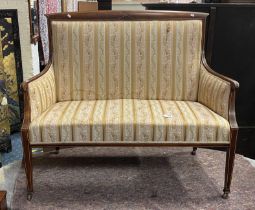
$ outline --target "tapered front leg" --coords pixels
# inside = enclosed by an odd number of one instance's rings
[[[232,178],[233,171],[234,165],[235,153],[236,147],[236,143],[238,131],[237,129],[235,130],[231,130],[231,140],[230,147],[227,148],[226,157],[225,175],[225,182],[223,192],[224,192],[222,196],[225,199],[227,199],[229,195],[230,191],[230,189]]]
[[[23,154],[24,166],[26,175],[27,183],[27,199],[30,200],[32,199],[33,187],[33,181],[32,156],[32,149],[29,143],[28,134],[28,132],[26,131],[22,131],[22,136],[23,150]]]

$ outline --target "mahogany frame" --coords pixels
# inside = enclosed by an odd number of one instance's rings
[[[82,146],[106,146],[149,147],[163,146],[170,147],[193,147],[192,155],[195,154],[197,147],[221,147],[226,149],[225,183],[222,197],[227,199],[230,192],[230,188],[234,163],[236,144],[238,132],[238,128],[235,111],[235,100],[236,90],[239,86],[238,82],[220,74],[211,69],[207,63],[204,52],[205,40],[206,17],[209,15],[205,13],[166,11],[150,11],[103,11],[79,13],[63,13],[46,15],[48,19],[49,37],[49,49],[50,47],[49,63],[41,73],[22,83],[22,87],[24,95],[24,118],[21,131],[22,135],[22,140],[24,152],[24,161],[27,183],[27,199],[31,200],[33,191],[32,160],[32,147],[56,147],[57,150],[59,147]],[[53,46],[52,45],[52,31],[51,24],[53,20],[64,21],[85,21],[83,20],[92,21],[136,21],[143,20],[141,21],[158,20],[195,20],[193,19],[202,20],[203,29],[202,46],[203,51],[202,56],[202,62],[207,71],[216,76],[228,82],[231,86],[228,108],[228,119],[230,126],[230,142],[225,144],[220,144],[214,143],[210,144],[196,143],[181,143],[183,144],[169,143],[165,144],[151,143],[146,144],[142,143],[136,144],[125,143],[121,144],[109,143],[100,144],[92,143],[74,143],[70,144],[60,143],[49,144],[45,143],[40,143],[31,145],[29,142],[29,127],[31,120],[31,109],[29,101],[29,93],[28,84],[44,75],[49,69],[52,63]]]

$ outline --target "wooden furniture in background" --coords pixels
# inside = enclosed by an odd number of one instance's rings
[[[221,3],[255,3],[255,0],[221,0]]]
[[[7,192],[5,191],[0,191],[0,210],[7,210],[7,206],[6,197]]]
[[[255,4],[246,4],[236,3],[229,4],[225,3],[211,4],[159,4],[143,4],[147,10],[160,10],[204,12],[209,13],[207,20],[206,41],[205,52],[207,60],[210,66],[218,72],[236,79],[240,82],[240,87],[237,98],[236,111],[238,123],[240,127],[237,144],[237,153],[255,159],[255,111],[254,113],[255,101],[254,97],[255,93],[255,85],[254,81],[255,75],[255,61],[254,57],[255,41]]]
[[[101,10],[111,10],[112,8],[112,0],[98,0],[98,9]]]
[[[78,4],[78,12],[83,12],[94,11],[98,11],[98,2],[87,2],[79,1]]]

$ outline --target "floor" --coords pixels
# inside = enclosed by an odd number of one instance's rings
[[[14,161],[14,162],[9,164],[5,166],[0,169],[0,189],[3,190],[7,191],[7,206],[10,206],[10,202],[11,202],[14,190],[15,182],[18,175],[18,172],[21,166],[21,162],[19,159],[18,161]]]
[[[2,162],[3,166],[0,170],[0,189],[2,190],[6,190],[7,192],[7,206],[10,206],[10,202],[12,198],[13,193],[16,179],[18,174],[18,172],[21,166],[22,154],[23,153],[22,146],[19,133],[18,133],[11,135],[12,147],[12,151],[9,153],[3,153],[2,156]]]
[[[10,206],[10,202],[12,198],[13,193],[16,179],[18,174],[18,172],[21,166],[22,154],[22,146],[19,133],[18,133],[11,136],[12,142],[12,152],[3,154],[2,159],[3,166],[0,170],[0,189],[2,190],[6,190],[7,192],[7,205]],[[251,165],[255,167],[255,160],[250,159],[246,158],[251,164]],[[40,153],[43,151],[41,149],[36,149],[32,152],[35,153],[33,154]]]
[[[23,154],[22,146],[20,138],[20,133],[16,133],[12,135],[11,134],[12,147],[12,151],[9,153],[3,153],[2,156],[2,162],[3,166],[5,166],[12,163],[16,161],[18,161],[22,159],[22,152]]]

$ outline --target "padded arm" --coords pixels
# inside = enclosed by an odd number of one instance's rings
[[[235,115],[235,89],[239,87],[239,83],[231,79],[213,71],[207,64],[204,58],[201,64],[200,74],[200,78],[198,96],[198,101],[217,113],[229,121],[232,127],[238,127],[236,122]]]
[[[52,65],[50,65],[46,67],[44,71],[27,81],[22,84],[23,92],[24,90],[24,107],[25,109],[23,126],[27,127],[26,124],[28,124],[53,104],[56,103],[56,91],[54,73]]]

